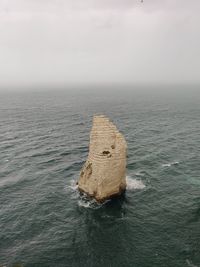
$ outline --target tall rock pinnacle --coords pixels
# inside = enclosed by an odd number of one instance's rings
[[[112,197],[120,194],[125,191],[126,187],[126,149],[127,147],[126,142],[123,136],[117,129],[115,125],[106,117],[102,115],[94,116],[92,129],[90,135],[89,155],[81,171],[80,176],[78,183],[78,187],[81,192],[84,192],[90,196],[95,198],[97,201],[101,202]]]

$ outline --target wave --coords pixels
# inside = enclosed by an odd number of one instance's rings
[[[179,161],[174,161],[174,162],[162,164],[162,167],[170,167],[174,165],[178,165],[179,163]]]
[[[133,174],[136,176],[144,176],[144,172],[142,171],[138,171]]]

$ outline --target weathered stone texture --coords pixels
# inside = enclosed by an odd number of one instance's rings
[[[106,117],[102,115],[94,116],[92,129],[90,134],[90,138],[89,153],[87,160],[83,167],[81,171],[79,180],[78,184],[79,190],[93,197],[98,201],[103,201],[116,195],[120,194],[125,191],[126,185],[126,149],[127,147],[126,142],[123,136],[117,129],[115,125]]]

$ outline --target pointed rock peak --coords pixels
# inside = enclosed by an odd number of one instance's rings
[[[116,127],[106,116],[102,115],[95,115],[93,118],[93,122],[92,129],[90,135],[89,154],[87,159],[81,171],[79,180],[78,185],[80,191],[85,193],[92,197],[101,202],[112,197],[120,194],[125,191],[126,187],[126,151],[127,147],[125,139],[122,134],[118,131]]]

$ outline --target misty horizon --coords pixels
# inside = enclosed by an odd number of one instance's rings
[[[1,36],[0,49],[0,90],[40,87],[66,87],[70,85],[76,86],[122,84],[128,85],[167,84],[200,84],[199,72],[200,66],[199,46],[200,36],[199,24],[200,20],[198,12],[200,5],[199,1],[178,1],[166,0],[161,3],[157,0],[147,1],[111,1],[75,1],[52,1],[14,0],[0,2],[0,32]]]

